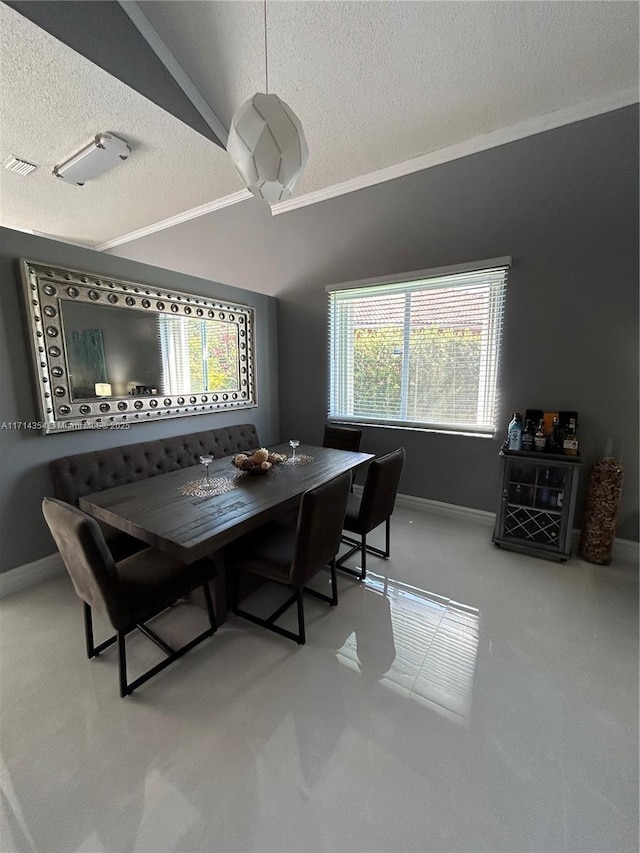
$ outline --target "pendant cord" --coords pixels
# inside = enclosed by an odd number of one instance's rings
[[[264,24],[265,46],[265,92],[267,95],[269,91],[268,84],[268,57],[267,34],[267,0],[264,0]]]

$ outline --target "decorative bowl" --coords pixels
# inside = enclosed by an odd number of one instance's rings
[[[231,462],[240,471],[251,476],[268,474],[272,470],[273,466],[279,464],[287,458],[280,454],[270,452],[263,448],[259,449],[262,451],[260,460],[255,460],[253,452],[241,453],[232,457]],[[262,458],[266,452],[266,458]]]

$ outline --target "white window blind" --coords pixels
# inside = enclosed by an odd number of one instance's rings
[[[418,279],[329,289],[330,374],[329,391],[329,417],[347,421],[490,433],[495,431],[496,385],[502,333],[504,301],[509,264],[505,258],[502,264],[479,269],[463,269],[449,274],[425,275]]]

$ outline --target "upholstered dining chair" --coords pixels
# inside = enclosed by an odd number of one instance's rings
[[[338,426],[327,423],[324,429],[323,442],[322,447],[359,452],[362,435],[362,430],[355,428]],[[356,478],[356,471],[351,471],[351,490],[353,493],[353,488]]]
[[[366,558],[368,552],[388,560],[390,553],[390,519],[393,511],[400,478],[406,455],[404,448],[399,448],[391,453],[373,460],[369,465],[361,497],[350,495],[345,518],[344,529],[357,535],[358,539],[343,535],[341,541],[353,546],[337,560],[337,567],[362,581],[366,576]],[[367,544],[367,534],[384,522],[385,524],[385,551]],[[343,564],[356,552],[361,552],[361,570],[353,569]]]
[[[268,523],[232,545],[227,554],[232,580],[232,609],[233,613],[302,645],[306,640],[304,615],[303,592],[307,593],[335,606],[338,602],[335,557],[339,549],[350,484],[350,473],[345,473],[330,481],[305,492],[301,500],[296,524]],[[239,572],[248,572],[291,588],[294,593],[265,620],[238,607]],[[332,594],[328,596],[307,587],[308,582],[326,565],[330,565]],[[274,624],[294,602],[297,606],[298,634]]]
[[[359,452],[362,435],[362,430],[349,427],[344,427],[331,424],[325,424],[322,447],[353,451]]]
[[[217,627],[208,583],[216,574],[213,564],[204,559],[188,566],[153,548],[147,548],[115,563],[96,520],[77,508],[58,499],[44,498],[42,506],[44,516],[78,595],[84,604],[85,635],[87,656],[92,659],[117,641],[119,653],[119,673],[120,695],[124,697],[215,632]],[[177,650],[172,648],[144,623],[170,606],[183,596],[200,585],[203,589],[210,627]],[[130,683],[127,679],[126,650],[126,636],[136,628],[162,649],[167,657]],[[92,612],[94,608],[103,612],[117,633],[99,645],[94,645]]]

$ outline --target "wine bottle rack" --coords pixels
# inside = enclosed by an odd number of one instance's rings
[[[580,458],[540,452],[509,451],[504,448],[500,454],[503,465],[502,478],[495,529],[492,540],[496,545],[549,559],[564,561],[571,556],[571,540]]]

